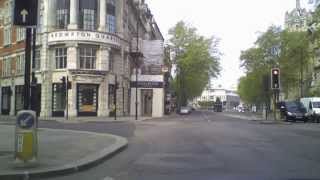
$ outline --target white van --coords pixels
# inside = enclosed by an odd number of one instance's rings
[[[300,101],[304,106],[306,109],[306,115],[310,120],[320,122],[320,97],[307,97],[305,98],[301,98]]]

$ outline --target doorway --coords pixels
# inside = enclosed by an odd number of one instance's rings
[[[153,96],[153,90],[151,89],[142,89],[141,92],[141,98],[142,106],[141,104],[142,108],[141,106],[142,114],[141,112],[142,116],[144,116],[151,117],[152,115]]]
[[[77,87],[77,104],[78,116],[97,116],[98,104],[98,91],[99,85],[91,84],[78,84]]]

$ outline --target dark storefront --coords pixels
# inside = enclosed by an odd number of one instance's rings
[[[2,94],[1,109],[1,113],[4,115],[9,115],[10,112],[11,100],[12,91],[10,87],[2,87]]]
[[[65,86],[61,83],[56,83],[52,85],[53,87],[53,91],[52,96],[53,94],[52,107],[52,115],[56,117],[63,117],[66,105],[66,91]]]
[[[91,84],[77,84],[77,106],[78,116],[97,116],[98,104],[98,91],[99,85]]]
[[[21,110],[23,110],[24,106],[24,85],[19,85],[15,86],[15,114],[16,114]]]

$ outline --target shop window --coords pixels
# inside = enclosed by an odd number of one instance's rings
[[[57,83],[53,84],[53,112],[64,112],[66,105],[66,91],[65,86],[61,83]]]
[[[1,108],[2,114],[8,115],[10,113],[11,99],[12,91],[10,87],[2,87],[2,95]]]
[[[24,104],[24,86],[22,85],[17,85],[19,86],[15,86],[15,109],[16,113],[20,111],[21,110],[23,110]]]

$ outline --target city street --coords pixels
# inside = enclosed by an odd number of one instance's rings
[[[170,118],[135,122],[121,122],[109,123],[97,122],[74,124],[64,124],[53,122],[41,122],[40,127],[71,129],[110,133],[128,138],[129,142],[128,148],[113,157],[90,169],[73,174],[48,178],[52,180],[150,180],[175,180],[179,179],[188,180],[239,179],[267,179],[320,179],[320,140],[320,125],[312,123],[297,123],[289,125],[271,124],[261,124],[256,121],[232,118],[223,113],[201,112],[194,112],[190,115],[168,117]]]

